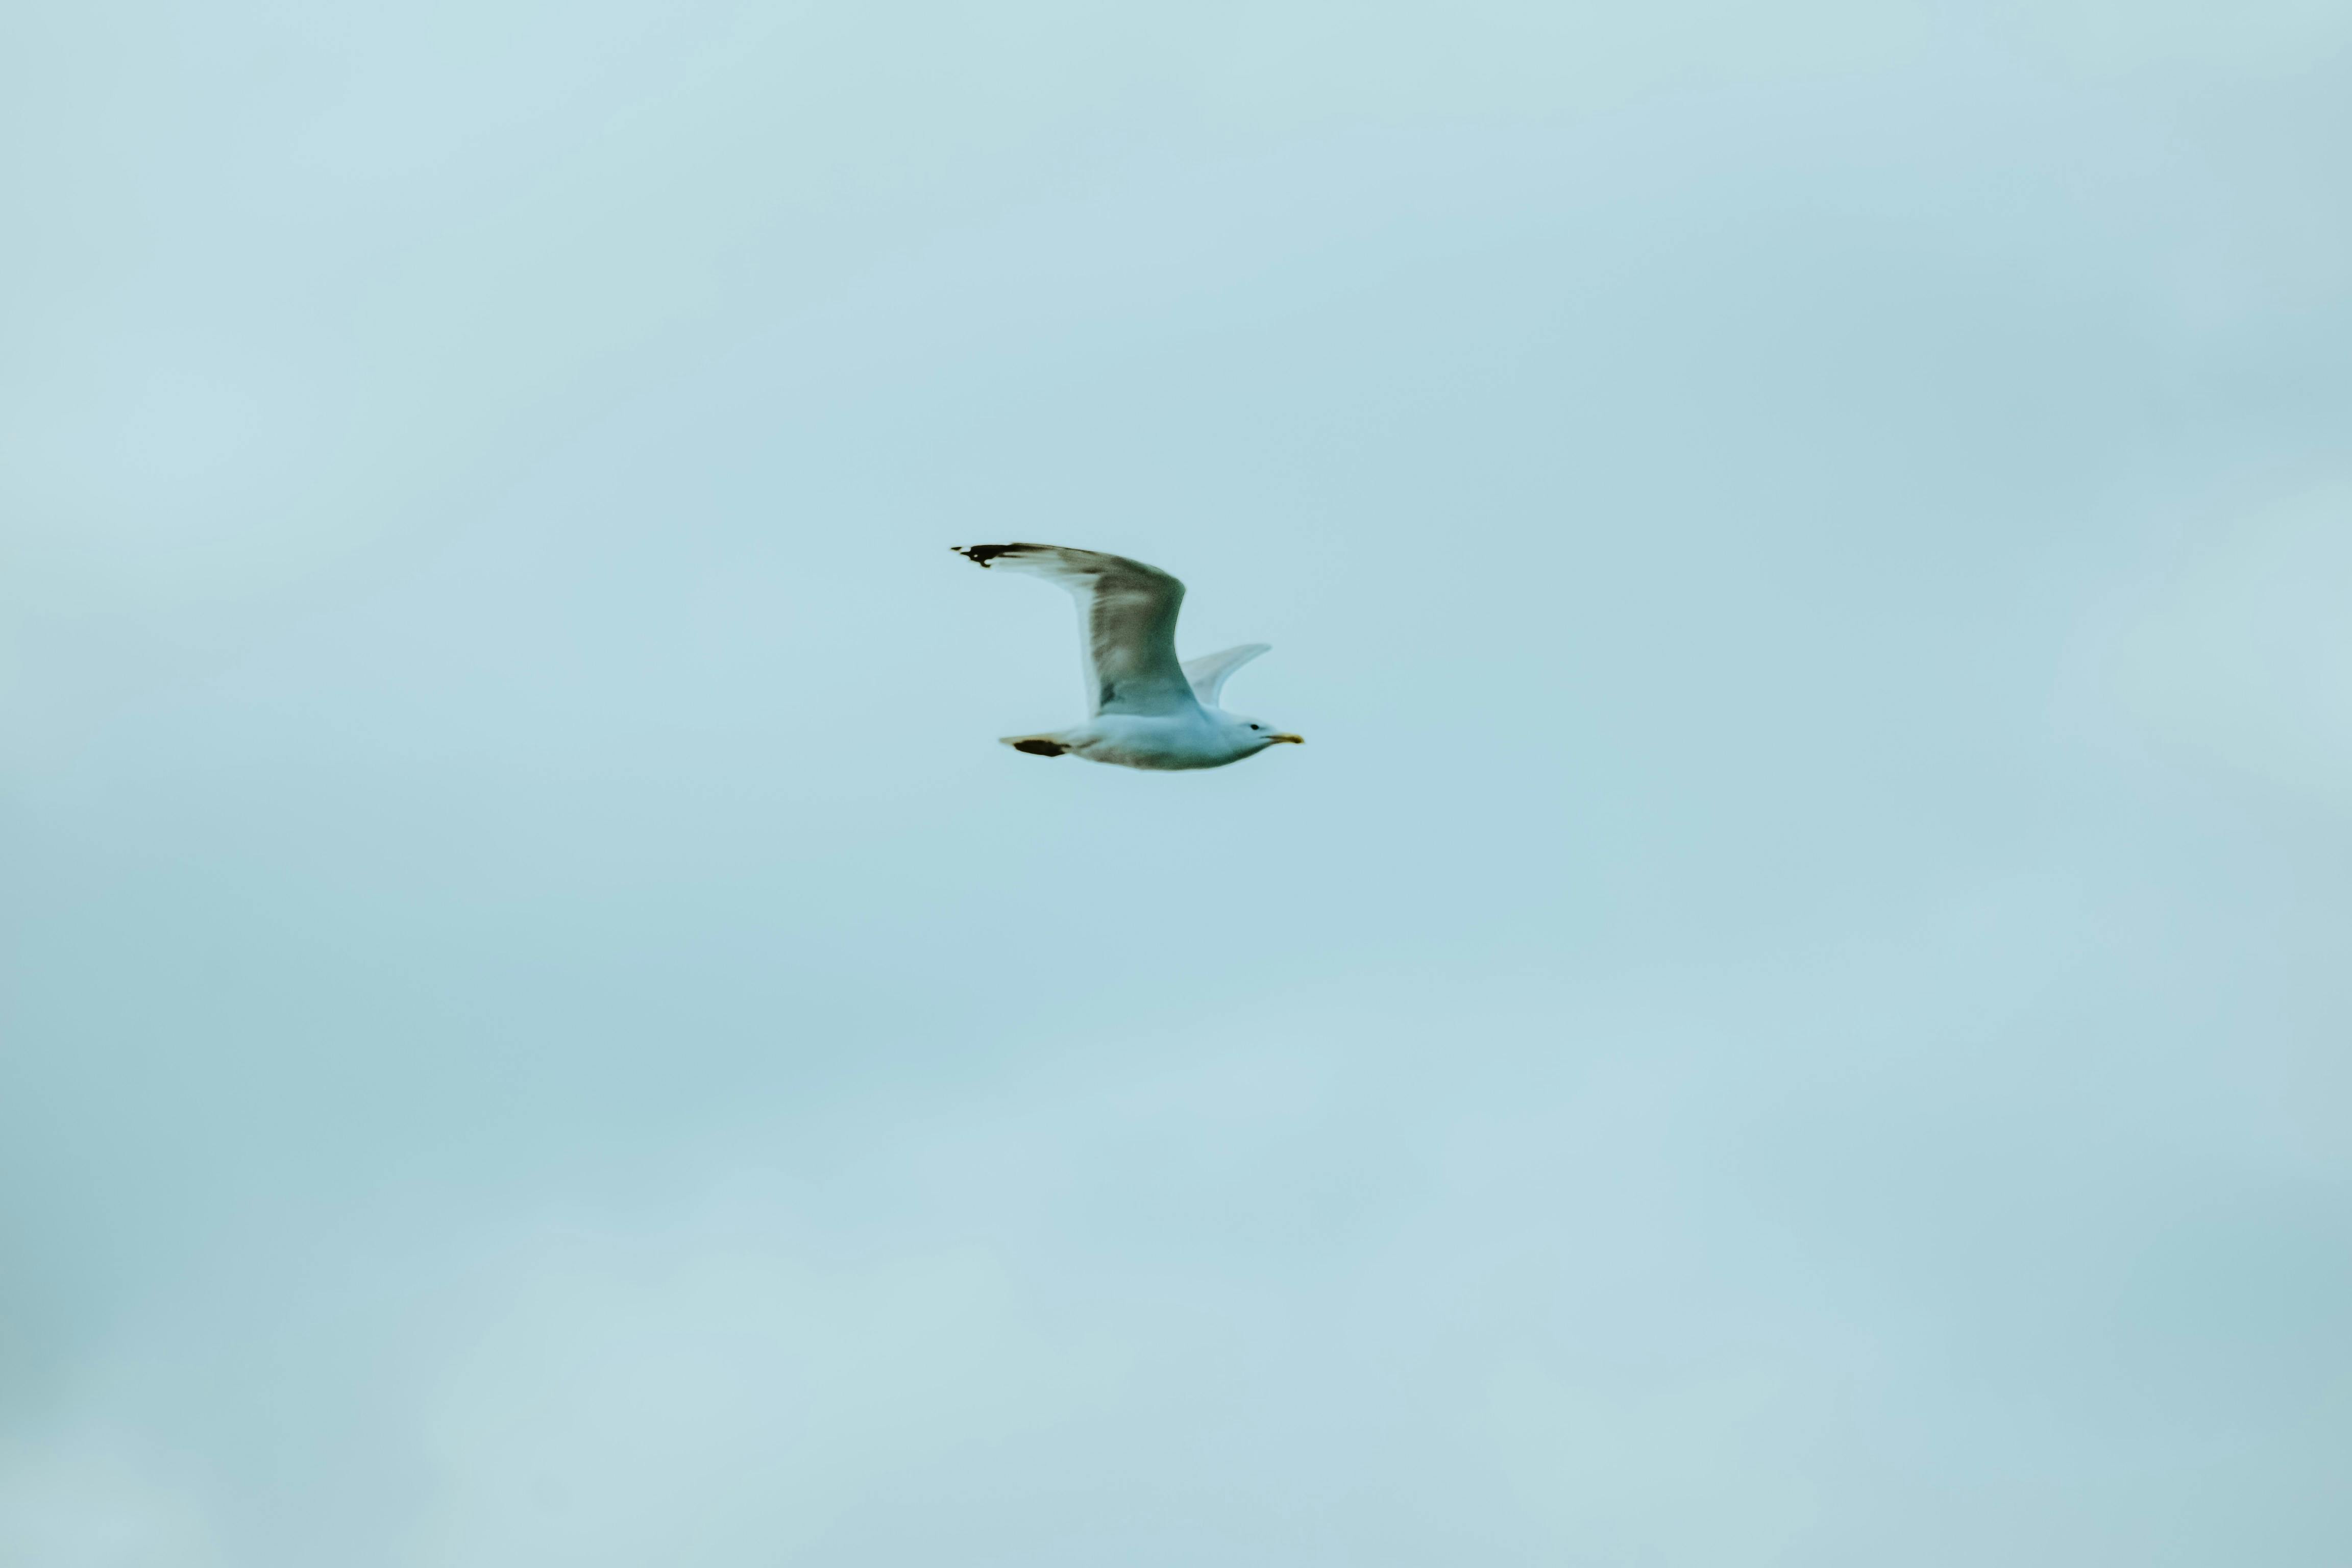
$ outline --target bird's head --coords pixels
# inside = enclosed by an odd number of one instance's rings
[[[1303,737],[1296,733],[1279,731],[1265,721],[1240,715],[1225,714],[1223,718],[1237,744],[1250,753],[1264,750],[1274,744],[1285,742],[1303,745]]]

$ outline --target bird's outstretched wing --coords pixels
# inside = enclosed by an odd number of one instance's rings
[[[1185,588],[1178,579],[1156,567],[1111,554],[1035,543],[1008,543],[954,548],[982,567],[1004,567],[1045,577],[1066,587],[1077,599],[1081,619],[1081,643],[1090,713],[1169,714],[1198,708],[1193,689],[1175,655],[1174,630]]]
[[[1231,675],[1241,666],[1269,650],[1271,645],[1249,643],[1183,662],[1182,669],[1199,701],[1205,707],[1214,708],[1220,704],[1222,688]]]

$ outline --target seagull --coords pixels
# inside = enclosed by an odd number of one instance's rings
[[[1156,567],[1116,555],[1066,547],[1019,542],[950,547],[982,569],[1000,566],[1042,577],[1066,587],[1078,602],[1089,721],[1067,730],[1001,738],[1018,752],[1045,758],[1074,754],[1090,761],[1148,770],[1189,770],[1224,766],[1283,742],[1303,744],[1303,737],[1221,709],[1221,688],[1238,667],[1269,650],[1269,644],[1243,645],[1179,664],[1173,634],[1185,588],[1181,580]]]

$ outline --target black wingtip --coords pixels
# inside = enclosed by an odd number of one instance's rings
[[[1005,555],[1037,550],[1045,547],[1025,543],[1010,543],[950,547],[953,552],[965,557],[982,568],[987,568],[994,559]]]

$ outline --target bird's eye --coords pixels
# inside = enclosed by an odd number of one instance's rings
[[[1261,729],[1260,725],[1253,723],[1249,726],[1254,731]]]

